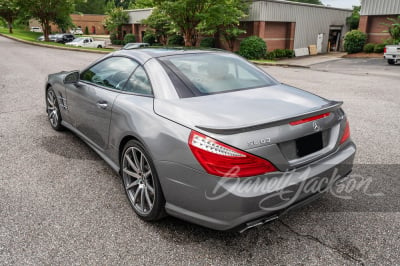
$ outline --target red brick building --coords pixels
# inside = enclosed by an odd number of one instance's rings
[[[238,50],[240,42],[243,38],[254,35],[261,37],[266,43],[269,51],[276,49],[294,49],[296,54],[303,55],[307,53],[309,45],[315,45],[319,53],[325,53],[330,49],[336,51],[340,50],[342,45],[344,35],[347,31],[346,18],[350,16],[352,12],[351,10],[302,3],[277,0],[260,0],[258,1],[253,1],[250,7],[249,16],[242,20],[239,27],[246,30],[246,34],[241,35],[235,44],[234,50]],[[124,25],[124,32],[135,34],[138,42],[141,42],[144,33],[146,29],[142,24],[142,20],[148,17],[151,13],[153,9],[139,9],[135,10],[128,10],[129,18],[129,25]],[[227,46],[223,41],[218,45],[222,48],[227,48]]]
[[[80,27],[84,33],[87,26],[89,34],[94,34],[101,35],[108,34],[108,33],[103,24],[103,22],[106,16],[105,15],[85,14],[80,15],[78,14],[70,14],[73,23],[76,27]],[[29,23],[29,27],[41,26],[37,20],[36,20],[31,19]],[[59,26],[52,24],[51,27],[51,31],[54,32],[60,32],[63,31],[57,27]]]
[[[391,22],[386,18],[397,18],[400,14],[400,0],[362,0],[361,7],[359,29],[367,34],[368,38],[367,42],[372,43],[382,43],[391,36],[383,31],[387,31],[388,27],[382,24]]]

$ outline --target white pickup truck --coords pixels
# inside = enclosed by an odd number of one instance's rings
[[[398,45],[386,45],[384,49],[384,58],[388,60],[388,64],[390,64],[392,65],[398,62],[400,62],[400,44]]]
[[[105,41],[95,41],[93,38],[89,37],[80,37],[75,39],[71,42],[66,43],[66,45],[80,47],[99,48],[104,48],[105,46]]]

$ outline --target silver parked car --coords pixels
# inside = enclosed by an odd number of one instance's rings
[[[341,102],[331,101],[299,89],[280,83],[254,65],[234,54],[220,51],[165,49],[136,49],[117,51],[98,60],[82,71],[62,72],[49,75],[45,86],[48,119],[55,130],[69,129],[81,138],[103,158],[121,177],[129,201],[138,216],[147,221],[157,220],[167,214],[204,226],[219,230],[244,230],[271,221],[286,211],[309,202],[351,171],[356,148],[350,137],[348,120],[341,107]]]

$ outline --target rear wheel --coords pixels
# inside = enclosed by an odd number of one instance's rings
[[[102,48],[102,46],[100,45],[98,45],[97,48]]]
[[[121,172],[124,188],[131,205],[137,215],[144,220],[149,221],[155,221],[165,216],[165,212],[164,208],[165,204],[165,200],[161,188],[152,160],[140,143],[134,140],[131,140],[126,144],[122,155]]]
[[[49,87],[46,94],[46,104],[48,117],[50,124],[54,130],[59,131],[63,130],[63,126],[61,124],[62,119],[56,95],[54,91],[51,87]]]
[[[395,60],[393,59],[388,59],[388,64],[392,65],[395,64]]]

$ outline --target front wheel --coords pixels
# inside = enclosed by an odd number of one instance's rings
[[[102,48],[102,46],[100,45],[98,45],[97,48]]]
[[[388,64],[393,65],[395,64],[395,60],[393,59],[388,59]]]
[[[144,220],[149,221],[157,221],[165,215],[165,201],[154,165],[150,157],[140,143],[134,140],[131,140],[125,145],[122,156],[121,168],[121,172],[124,188],[131,205],[137,215]]]
[[[46,98],[46,104],[48,117],[50,124],[54,130],[59,131],[60,131],[64,128],[61,124],[62,119],[61,116],[57,99],[56,94],[52,88],[51,87],[47,89]]]

